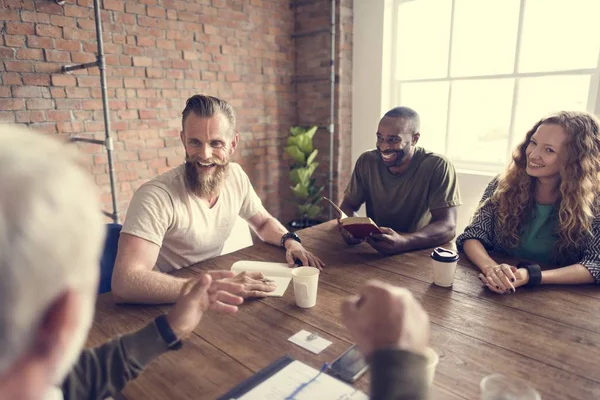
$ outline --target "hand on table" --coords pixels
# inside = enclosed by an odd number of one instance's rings
[[[338,219],[337,222],[338,230],[346,244],[350,246],[354,246],[359,244],[365,241],[365,239],[362,239],[354,237],[349,231],[343,228],[340,219]]]
[[[230,284],[236,284],[242,288],[238,294],[244,298],[257,297],[266,297],[268,292],[273,292],[276,288],[274,283],[264,281],[265,277],[263,273],[255,271],[251,272],[244,271],[236,275],[232,272],[230,276],[222,280],[223,281]]]
[[[325,263],[319,258],[312,253],[306,250],[302,245],[302,244],[292,239],[291,239],[286,242],[286,260],[289,266],[292,267],[296,265],[296,260],[302,261],[302,266],[312,266],[317,268],[321,270],[325,267]]]
[[[483,283],[487,287],[492,291],[500,294],[511,293],[515,293],[517,288],[528,283],[529,279],[528,269],[522,268],[517,269],[517,267],[506,264],[500,264],[486,267],[483,272],[479,274],[479,278]]]
[[[367,243],[380,253],[384,255],[393,255],[405,251],[404,247],[407,242],[406,238],[392,229],[385,227],[380,227],[382,234],[372,234],[366,239]]]
[[[238,309],[237,305],[242,304],[244,299],[232,293],[241,293],[242,285],[226,282],[222,280],[214,280],[227,275],[231,271],[202,273],[199,277],[189,280],[184,286],[176,303],[167,314],[167,320],[171,328],[178,338],[183,338],[189,335],[196,327],[199,323],[204,313],[208,310],[213,310],[226,313],[235,313]]]
[[[363,354],[368,357],[374,350],[388,348],[396,348],[420,354],[424,353],[429,341],[429,320],[428,316],[419,303],[407,289],[397,287],[375,280],[370,280],[362,287],[359,296],[352,296],[345,301],[342,306],[342,320]]]

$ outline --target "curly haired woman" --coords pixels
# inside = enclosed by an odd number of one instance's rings
[[[504,173],[493,180],[487,187],[471,223],[457,239],[457,245],[481,271],[479,278],[489,289],[497,293],[514,293],[517,287],[544,284],[569,284],[600,283],[600,124],[597,118],[588,113],[574,112],[559,112],[537,122],[513,154],[513,161]],[[517,258],[535,261],[553,267],[542,271],[539,265],[525,262],[516,265],[498,264],[489,256],[488,251],[505,253]]]

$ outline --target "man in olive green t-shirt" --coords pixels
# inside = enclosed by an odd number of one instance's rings
[[[454,238],[456,229],[457,207],[461,204],[456,173],[452,164],[447,158],[415,146],[420,136],[419,129],[420,122],[418,113],[407,107],[396,107],[386,113],[379,123],[377,134],[377,149],[365,152],[358,159],[349,184],[346,190],[341,208],[350,217],[365,203],[368,216],[380,227],[383,233],[370,236],[366,241],[379,252],[386,255],[405,252],[422,248],[432,247],[448,242]],[[339,229],[349,246],[362,242],[345,230]]]

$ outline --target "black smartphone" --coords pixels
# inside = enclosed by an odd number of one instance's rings
[[[349,383],[353,383],[361,377],[368,369],[368,365],[365,359],[358,349],[356,345],[353,345],[331,363],[329,369],[329,373]]]

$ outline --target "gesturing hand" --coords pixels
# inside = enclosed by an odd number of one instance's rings
[[[342,319],[362,353],[367,357],[375,350],[387,348],[396,348],[422,354],[427,346],[429,339],[429,320],[428,316],[419,303],[407,289],[397,287],[378,281],[369,281],[361,289],[359,296],[352,296],[345,301],[342,306]]]
[[[227,313],[232,313],[237,312],[239,304],[243,303],[244,299],[224,290],[230,290],[236,292],[241,291],[241,285],[217,281],[213,281],[211,273],[203,273],[199,277],[189,280],[184,286],[176,303],[167,314],[167,321],[178,338],[183,338],[189,335],[199,323],[204,313],[210,309]],[[220,272],[214,274],[220,276]]]

